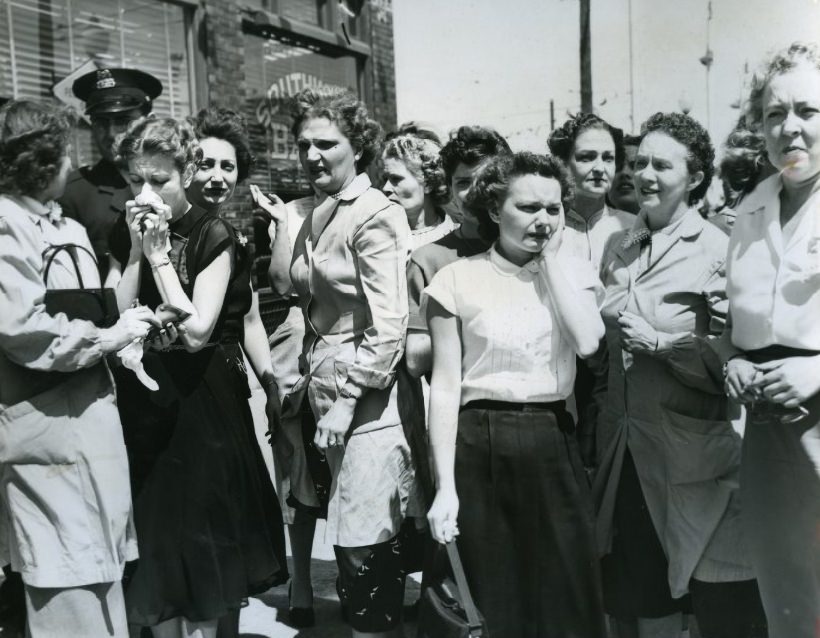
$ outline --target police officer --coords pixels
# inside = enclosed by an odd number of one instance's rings
[[[133,69],[107,68],[93,71],[78,78],[71,87],[74,95],[86,103],[85,113],[90,117],[92,135],[102,159],[94,166],[83,166],[69,176],[64,195],[59,201],[65,214],[84,225],[91,241],[103,278],[108,270],[108,236],[114,223],[125,211],[125,202],[132,197],[128,184],[114,163],[114,143],[117,136],[125,132],[131,122],[152,112],[152,101],[162,93],[162,83],[150,74]]]

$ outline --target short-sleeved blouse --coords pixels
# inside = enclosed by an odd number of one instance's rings
[[[546,402],[566,399],[572,392],[575,375],[576,353],[558,326],[557,311],[546,282],[544,260],[534,260],[521,267],[507,261],[493,248],[486,252],[449,264],[437,273],[422,295],[422,313],[431,298],[460,320],[462,339],[462,378],[461,405],[473,400],[487,399],[511,402]],[[562,254],[559,258],[564,271],[578,291],[589,290],[601,294],[601,283],[589,262]]]
[[[250,262],[244,243],[244,238],[227,222],[197,206],[192,205],[191,209],[183,216],[170,224],[170,244],[169,257],[176,271],[183,289],[188,297],[192,298],[196,277],[203,271],[225,250],[230,252],[231,274],[221,312],[210,338],[213,343],[235,343],[242,340],[244,317],[251,306],[250,275]],[[130,250],[130,236],[123,216],[113,228],[109,243],[113,257],[123,266],[127,263]],[[146,259],[142,259],[139,298],[140,302],[154,308],[163,302]]]

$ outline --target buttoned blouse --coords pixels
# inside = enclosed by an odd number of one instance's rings
[[[46,291],[44,251],[52,245],[73,243],[92,250],[84,228],[77,222],[62,216],[58,204],[44,205],[31,198],[0,195],[0,320],[0,405],[10,405],[33,396],[54,384],[53,373],[70,372],[91,366],[102,359],[98,328],[88,321],[69,319],[63,312],[51,317],[45,310],[44,297]],[[48,288],[77,288],[79,284],[72,261],[64,251],[55,257],[49,276]],[[80,249],[76,255],[86,287],[99,287],[99,275],[94,261]]]
[[[792,236],[784,238],[780,222],[780,193],[783,186],[779,174],[765,179],[740,205],[730,240],[727,264],[727,291],[730,301],[733,346],[745,350],[754,350],[776,344],[795,348],[820,351],[820,229],[820,189],[815,191],[795,216]]]
[[[565,217],[566,221],[565,243],[567,247],[571,249],[574,256],[591,261],[596,268],[600,268],[607,245],[611,237],[617,233],[630,229],[634,223],[635,216],[619,209],[610,208],[606,203],[602,209],[590,217],[586,219],[573,210],[568,210]]]
[[[451,263],[440,270],[422,294],[422,313],[431,298],[459,319],[462,342],[462,368],[461,405],[478,398],[512,402],[546,402],[566,399],[573,391],[576,353],[558,326],[557,311],[546,283],[545,263],[542,259],[534,260],[520,267],[508,261],[493,248],[486,252]],[[578,292],[589,289],[599,295],[603,290],[596,274],[588,261],[561,254],[559,258],[564,272]]]
[[[325,197],[307,217],[298,234],[291,264],[291,279],[306,318],[307,333],[304,348],[306,372],[310,371],[310,357],[317,339],[334,346],[352,341],[356,348],[355,360],[348,364],[344,388],[357,397],[370,388],[387,388],[394,379],[396,366],[403,355],[408,316],[406,273],[410,242],[410,231],[404,210],[371,187],[369,177],[363,172],[337,198]]]

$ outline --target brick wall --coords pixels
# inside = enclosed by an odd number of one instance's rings
[[[206,0],[203,29],[198,36],[198,45],[205,55],[207,67],[207,103],[212,106],[221,106],[242,112],[247,95],[246,85],[244,39],[240,7],[263,6],[258,2],[243,0]],[[396,127],[396,104],[392,12],[386,12],[381,19],[366,5],[363,11],[369,13],[364,21],[365,33],[369,32],[373,56],[365,64],[365,99],[373,115],[388,132]],[[221,212],[253,242],[252,215],[248,185],[240,185],[232,201]],[[288,0],[285,16],[311,24],[316,24],[316,0]]]

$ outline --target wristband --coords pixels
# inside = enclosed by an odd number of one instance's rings
[[[352,399],[353,400],[358,400],[359,396],[355,394],[346,386],[342,386],[338,391],[338,397],[348,400]]]
[[[162,267],[171,265],[171,261],[169,257],[166,256],[164,260],[161,262],[157,264],[151,264],[151,268],[154,272],[155,271]]]

